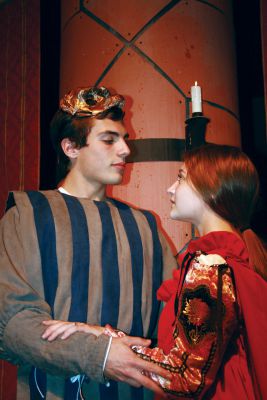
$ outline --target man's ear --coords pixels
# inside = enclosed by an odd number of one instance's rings
[[[68,138],[64,138],[61,142],[61,146],[63,151],[65,154],[65,155],[71,159],[77,158],[79,153],[79,148],[77,148],[74,142],[70,141],[70,139]]]

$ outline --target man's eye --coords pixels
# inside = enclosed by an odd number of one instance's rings
[[[103,143],[104,142],[107,144],[113,144],[114,143],[114,139],[112,138],[105,138],[107,139],[103,139]]]

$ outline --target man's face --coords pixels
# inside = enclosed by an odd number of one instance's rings
[[[93,125],[87,139],[87,145],[78,150],[78,154],[72,167],[81,179],[95,186],[110,184],[119,184],[122,179],[125,167],[125,158],[131,153],[125,141],[128,137],[125,127],[121,121],[114,121],[107,118],[102,120],[93,119]]]

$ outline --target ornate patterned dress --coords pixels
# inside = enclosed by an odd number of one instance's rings
[[[267,283],[257,274],[249,268],[247,251],[242,240],[237,235],[226,232],[214,232],[196,240],[191,241],[186,251],[180,255],[180,269],[174,272],[172,280],[164,282],[158,292],[158,298],[166,302],[159,323],[159,347],[153,348],[136,347],[135,351],[144,359],[158,364],[172,372],[172,381],[166,380],[159,376],[151,375],[152,379],[156,381],[171,398],[218,399],[267,399],[266,370],[266,346],[263,342],[266,329],[266,293]]]

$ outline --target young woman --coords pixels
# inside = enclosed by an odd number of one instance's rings
[[[153,348],[137,347],[133,349],[140,357],[158,364],[171,372],[173,380],[167,380],[155,375],[149,376],[158,383],[171,398],[218,399],[267,399],[267,386],[266,373],[267,347],[265,337],[267,329],[266,303],[267,299],[267,285],[266,280],[267,262],[266,251],[257,237],[248,227],[258,191],[258,177],[255,167],[245,154],[235,147],[215,145],[206,145],[185,154],[184,163],[179,171],[178,179],[168,190],[172,205],[171,218],[192,223],[196,227],[199,237],[192,240],[184,251],[179,254],[179,268],[173,273],[173,280],[164,282],[158,292],[158,298],[166,302],[159,321],[159,347]],[[63,333],[63,338],[79,330],[90,332],[90,325],[77,326],[62,322],[54,321],[45,323],[50,325],[44,334],[44,338],[51,340]],[[112,334],[112,329],[103,333]]]

